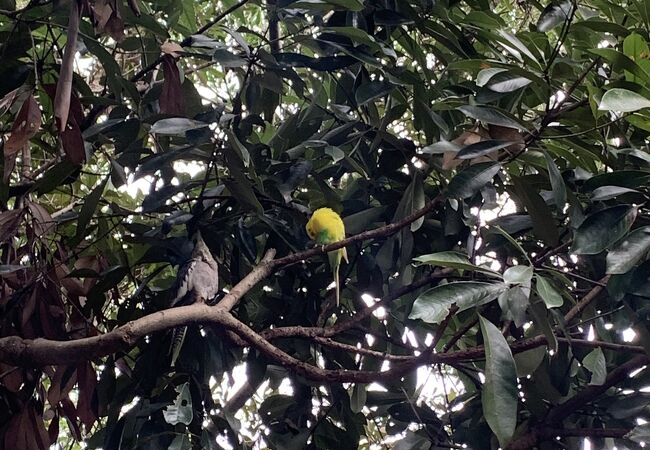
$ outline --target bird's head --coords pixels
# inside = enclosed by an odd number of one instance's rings
[[[194,258],[198,258],[206,260],[212,258],[211,252],[208,247],[205,243],[201,235],[200,231],[197,230],[193,235],[192,239],[194,246],[192,254]]]
[[[306,232],[310,239],[314,240],[316,237],[316,232],[314,228],[314,224],[312,220],[310,220],[306,225]]]

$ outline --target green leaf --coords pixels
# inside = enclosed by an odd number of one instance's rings
[[[512,320],[517,328],[522,326],[527,322],[526,311],[529,303],[528,300],[530,290],[520,286],[514,286],[501,293],[498,298],[498,302],[500,307],[504,313],[504,318],[508,320]]]
[[[650,100],[635,92],[620,88],[614,88],[605,92],[597,109],[602,110],[624,112],[631,112],[650,107]]]
[[[647,184],[650,180],[650,172],[635,170],[621,170],[616,172],[604,173],[594,176],[590,178],[585,182],[584,187],[585,191],[590,191],[602,186],[610,185],[630,188],[641,187]]]
[[[516,366],[509,345],[497,327],[483,317],[479,315],[480,326],[485,342],[485,382],[483,386],[481,397],[485,419],[497,438],[501,447],[505,447],[512,438],[517,424],[517,407],[518,399]]]
[[[450,181],[448,188],[448,196],[455,198],[464,199],[472,196],[481,190],[485,185],[491,181],[501,168],[500,164],[496,163],[487,162],[473,165],[459,173]]]
[[[492,91],[502,93],[507,93],[515,91],[529,85],[533,81],[528,78],[508,73],[501,73],[493,76],[487,84],[486,87]]]
[[[597,348],[592,351],[583,359],[582,363],[587,370],[592,374],[590,382],[591,385],[602,385],[605,381],[607,374],[605,357],[601,348]]]
[[[620,195],[632,193],[640,194],[642,193],[635,189],[631,189],[620,186],[601,186],[601,187],[594,189],[591,194],[591,201],[598,202],[596,201],[610,200],[619,196]]]
[[[442,154],[448,152],[457,152],[463,147],[453,142],[442,140],[422,148],[421,152],[425,154]]]
[[[464,147],[457,153],[456,158],[459,159],[470,159],[485,155],[509,146],[516,143],[512,141],[492,140],[490,139],[471,144]]]
[[[393,218],[393,221],[398,221],[418,210],[424,207],[425,201],[422,176],[419,172],[416,172],[411,182],[404,192],[403,196],[395,211]],[[410,227],[411,231],[415,231],[422,226],[424,219],[423,217],[412,223]]]
[[[85,233],[87,226],[95,213],[98,204],[101,198],[108,180],[107,176],[96,186],[86,198],[83,205],[77,221],[77,226],[75,238],[79,243],[85,236]]]
[[[428,323],[440,323],[447,315],[450,307],[454,304],[459,308],[459,312],[464,310],[490,302],[496,298],[508,287],[503,283],[465,282],[456,282],[437,286],[419,295],[413,305],[412,310],[409,316],[410,319],[420,319]]]
[[[355,98],[358,105],[364,105],[380,97],[382,97],[390,93],[395,87],[393,84],[386,81],[370,81],[363,84],[355,91]]]
[[[629,148],[625,149],[620,149],[615,152],[618,156],[618,154],[629,155],[642,160],[646,162],[650,163],[650,154],[644,151],[632,148]]]
[[[374,51],[380,50],[380,46],[374,38],[360,28],[350,27],[323,27],[322,30],[323,33],[331,33],[347,37],[356,43],[365,45],[369,47]]]
[[[352,412],[357,413],[361,412],[366,405],[367,393],[367,384],[358,383],[354,385],[352,394],[350,397],[350,408]]]
[[[404,437],[397,440],[391,448],[394,450],[429,450],[432,444],[426,437],[409,430],[408,429]]]
[[[533,229],[536,235],[543,240],[548,246],[554,246],[558,244],[559,238],[559,231],[552,213],[549,207],[531,183],[527,182],[527,178],[513,176],[512,178],[516,194],[524,205],[533,222]]]
[[[636,208],[625,205],[620,205],[602,210],[588,216],[574,233],[574,237],[572,251],[577,254],[597,254],[604,250],[623,237],[628,231],[636,218],[637,212]]]
[[[508,72],[508,69],[502,68],[495,68],[491,67],[491,68],[482,69],[477,75],[476,81],[476,85],[480,87],[487,85],[491,78],[500,73]]]
[[[507,239],[528,261],[530,265],[533,265],[527,253],[515,239],[502,228],[497,225],[491,225],[489,229],[495,231]]]
[[[514,358],[516,365],[517,375],[520,379],[534,373],[544,359],[547,352],[547,346],[540,346],[529,350],[515,354]]]
[[[517,119],[504,111],[492,107],[482,106],[465,105],[457,108],[467,116],[476,120],[489,124],[497,125],[509,128],[517,129],[524,132],[528,131],[527,127]]]
[[[236,153],[244,164],[244,168],[248,166],[250,162],[250,154],[248,150],[231,130],[226,130],[225,133],[228,138],[228,141],[231,145],[231,147]]]
[[[631,440],[640,444],[642,443],[646,443],[650,441],[650,423],[644,423],[637,426],[624,436],[624,438]]]
[[[360,233],[374,227],[370,226],[382,219],[388,208],[387,206],[380,206],[378,207],[369,208],[347,216],[343,218],[345,229],[347,234],[352,235]]]
[[[565,0],[558,3],[553,2],[546,6],[546,7],[542,12],[537,22],[537,27],[538,31],[543,32],[549,31],[558,25],[568,21],[573,7],[572,1],[568,0]]]
[[[545,151],[544,152],[547,164],[547,168],[556,206],[558,211],[562,211],[566,202],[566,187],[561,174],[553,158]]]
[[[167,135],[184,135],[186,131],[207,127],[207,123],[202,122],[185,118],[168,118],[156,121],[151,127],[150,132],[154,134]]]
[[[232,196],[239,202],[240,202],[245,209],[262,214],[264,210],[263,207],[257,198],[250,182],[243,176],[236,176],[238,177],[231,180],[224,180],[224,183]]]
[[[533,62],[538,63],[539,60],[521,40],[514,35],[501,29],[494,34],[492,34],[501,44],[507,51],[518,59],[525,61],[520,55],[524,55],[527,57]]]
[[[552,308],[561,307],[563,304],[563,300],[562,296],[554,287],[551,281],[542,276],[537,274],[535,277],[536,279],[536,289],[538,294],[542,299],[546,305],[547,308]]]
[[[648,44],[640,34],[636,33],[631,33],[623,40],[623,53],[642,67],[647,61],[644,60],[649,52]],[[643,79],[634,75],[634,74],[626,71],[626,78],[628,81],[635,82],[643,86],[644,82]]]
[[[618,186],[602,186],[593,190],[591,194],[591,201],[603,201],[612,199],[624,194],[631,193],[642,194],[636,190]]]
[[[291,8],[302,8],[315,10],[329,12],[331,11],[334,5],[335,9],[353,11],[362,11],[365,5],[359,0],[300,0],[291,4]]]
[[[616,23],[604,20],[600,20],[596,18],[590,18],[587,20],[574,22],[572,26],[574,28],[579,27],[583,27],[597,32],[608,33],[615,35],[621,36],[625,36],[629,34],[630,30]]]
[[[606,258],[607,266],[607,274],[621,274],[626,273],[641,262],[646,260],[650,251],[650,226],[646,226],[634,230],[609,251]]]
[[[535,328],[543,333],[547,340],[549,349],[557,352],[558,348],[558,343],[557,338],[554,333],[553,327],[550,322],[547,309],[542,301],[531,301],[529,310],[531,314]]]
[[[79,169],[78,167],[67,159],[64,160],[54,166],[45,172],[41,178],[37,180],[36,185],[37,191],[39,195],[43,195],[52,191],[60,185],[65,184],[66,180],[74,176],[74,175]]]
[[[246,59],[231,52],[225,49],[217,48],[214,52],[212,58],[214,61],[218,63],[225,68],[235,68],[244,66],[248,63]]]
[[[190,392],[190,387],[188,382],[186,382],[178,386],[175,389],[178,394],[173,405],[167,406],[163,412],[164,418],[167,423],[174,425],[181,423],[189,425],[193,417],[192,400]]]
[[[191,449],[191,440],[189,436],[184,434],[178,434],[174,439],[167,449],[168,450],[187,450]]]
[[[504,272],[503,276],[504,282],[511,284],[525,284],[530,283],[533,275],[533,268],[530,266],[522,265],[518,265],[509,268]]]
[[[613,49],[607,48],[600,49],[594,49],[589,51],[606,59],[615,69],[629,72],[643,80],[647,83],[650,82],[650,74],[631,59],[629,57],[622,53]]]
[[[501,278],[500,274],[494,271],[470,263],[466,256],[460,253],[451,251],[446,251],[444,252],[440,252],[419,256],[413,259],[417,263],[443,267],[449,267],[464,270],[477,271],[492,275]]]

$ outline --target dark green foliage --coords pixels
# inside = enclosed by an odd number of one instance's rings
[[[0,1],[0,116],[3,175],[0,185],[0,450],[46,449],[56,441],[66,448],[141,449],[253,448],[294,449],[471,449],[579,448],[583,437],[592,438],[592,448],[632,448],[649,438],[648,385],[647,365],[650,348],[650,215],[648,211],[650,107],[650,1],[535,2],[322,0],[221,2],[110,0],[83,1],[76,60],[68,96],[61,99],[63,54],[69,37],[70,2]],[[190,235],[199,229],[220,267],[221,300],[273,247],[280,258],[311,247],[303,227],[312,211],[325,205],[341,213],[349,236],[399,222],[425,207],[428,213],[398,229],[347,246],[350,263],[341,266],[341,307],[334,308],[328,259],[321,254],[279,267],[242,297],[232,312],[235,319],[274,346],[275,354],[215,324],[191,324],[175,368],[169,367],[169,331],[154,331],[122,351],[101,352],[92,359],[39,368],[11,357],[13,337],[69,341],[103,335],[167,307],[177,268],[192,254]],[[329,375],[314,380],[277,354],[303,361]],[[58,131],[55,118],[64,108],[68,126]],[[363,312],[378,297],[384,309]],[[371,372],[375,385],[353,377]],[[356,325],[337,329],[349,319]]]

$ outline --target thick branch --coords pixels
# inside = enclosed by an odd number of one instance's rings
[[[237,284],[217,306],[212,308],[203,304],[190,305],[157,312],[128,323],[106,334],[69,341],[56,341],[45,339],[28,340],[15,336],[0,338],[0,361],[5,361],[15,365],[28,366],[40,366],[52,364],[67,364],[77,361],[90,359],[130,348],[140,339],[151,333],[193,323],[213,323],[225,325],[261,351],[282,364],[295,368],[298,373],[324,380],[340,377],[340,373],[319,372],[313,367],[292,358],[279,350],[262,337],[230,315],[229,312],[246,293],[257,283],[282,266],[305,259],[320,253],[320,249],[314,249],[274,260],[275,250],[269,250],[256,268]],[[357,241],[382,236],[387,236],[410,224],[430,211],[443,198],[439,196],[424,207],[399,222],[357,235],[326,247],[326,251],[336,249]],[[363,382],[364,379],[376,379],[377,373],[361,372],[354,376],[345,375],[346,380]],[[394,370],[394,374],[404,373],[410,369],[402,367],[401,372]]]
[[[253,288],[256,284],[270,275],[273,270],[272,262],[276,252],[275,249],[269,249],[266,253],[259,264],[245,277],[234,287],[230,291],[219,303],[218,306],[226,311],[230,311],[249,290]]]

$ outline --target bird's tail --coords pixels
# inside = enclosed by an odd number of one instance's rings
[[[187,326],[179,328],[174,328],[172,332],[171,347],[170,346],[171,362],[171,367],[175,367],[176,360],[180,354],[181,349],[186,335],[187,330]]]
[[[340,286],[339,271],[340,263],[335,266],[335,267],[333,271],[335,284],[335,288],[336,306],[338,307],[340,303]]]
[[[340,293],[341,289],[340,282],[339,270],[341,263],[342,258],[348,263],[347,253],[345,248],[343,248],[329,253],[330,266],[331,266],[335,284],[335,288],[336,306],[338,307],[340,303]]]

